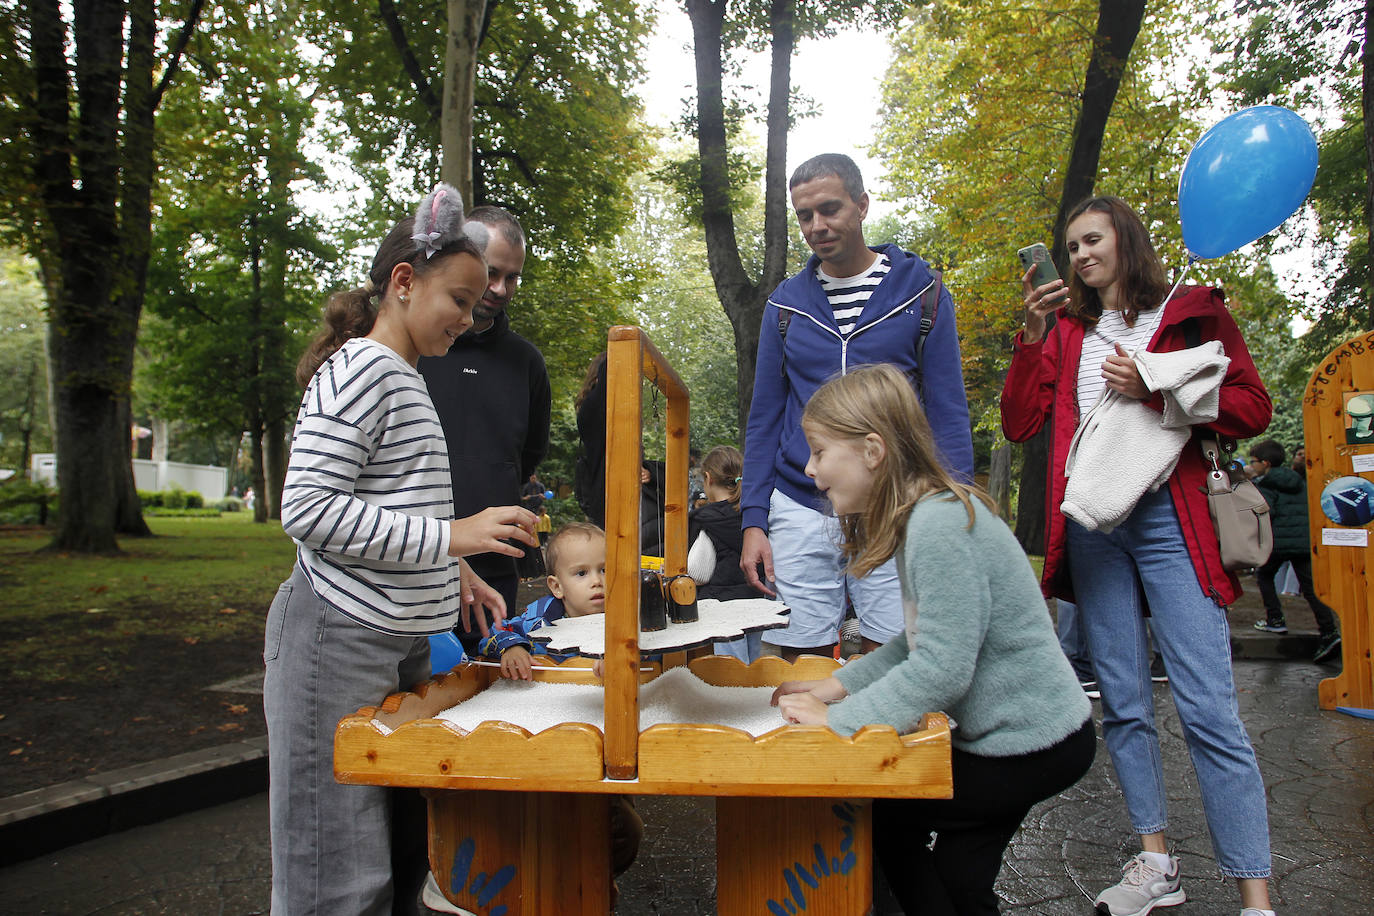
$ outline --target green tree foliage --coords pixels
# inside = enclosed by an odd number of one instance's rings
[[[717,295],[734,335],[739,424],[745,425],[751,400],[760,322],[767,296],[786,275],[790,226],[786,188],[787,134],[794,116],[791,64],[798,39],[825,36],[846,25],[884,25],[898,16],[900,7],[854,0],[832,0],[822,3],[798,3],[793,0],[728,4],[723,0],[682,0],[692,24],[697,83],[695,112],[687,121],[698,142],[695,158],[678,157],[681,163],[660,173],[669,178],[697,177],[688,202],[704,229],[707,258]],[[726,80],[736,70],[739,53],[766,51],[770,54],[770,75],[763,107],[765,135],[762,231],[744,248],[735,223],[743,180],[749,173],[748,162],[731,146],[749,134],[742,128],[746,118],[760,107],[737,89],[727,89]]]
[[[574,394],[587,361],[604,346],[607,326],[624,320],[639,292],[633,268],[607,255],[609,246],[630,217],[630,179],[644,163],[648,146],[636,121],[640,108],[633,89],[642,75],[641,45],[652,18],[637,2],[621,0],[594,5],[519,1],[492,5],[479,53],[474,109],[474,203],[504,206],[520,218],[530,242],[521,291],[510,309],[513,327],[539,345],[548,360],[556,399]],[[355,225],[353,237],[374,240],[435,181],[439,173],[440,92],[447,6],[437,0],[396,6],[393,27],[382,20],[372,4],[327,0],[314,38],[325,50],[325,81],[337,107],[341,149],[348,154],[375,198]]]
[[[143,400],[150,412],[185,423],[204,434],[234,437],[247,430],[253,461],[253,487],[269,497],[254,506],[260,521],[277,516],[287,437],[301,396],[293,372],[306,336],[317,327],[324,260],[333,256],[316,223],[301,211],[293,185],[324,182],[323,170],[307,157],[314,119],[315,71],[302,56],[294,25],[301,12],[297,3],[218,4],[192,45],[185,81],[168,98],[159,119],[168,164],[160,188],[148,303],[152,315],[140,337],[147,355]]]
[[[738,425],[735,351],[720,344],[731,337],[731,328],[716,299],[706,259],[704,238],[699,224],[684,222],[676,192],[650,177],[639,181],[635,197],[636,218],[619,239],[622,250],[648,252],[645,289],[636,309],[637,320],[691,391],[691,444],[704,452],[718,444],[740,445],[741,439]]]
[[[928,243],[920,253],[943,268],[959,309],[962,348],[971,410],[982,428],[995,427],[1002,374],[1009,357],[1008,340],[1022,321],[1016,249],[1037,241],[1050,244],[1077,113],[1077,100],[1092,46],[1097,4],[1088,0],[1059,0],[1049,8],[1031,7],[1008,0],[950,0],[913,15],[894,41],[894,60],[884,91],[884,126],[875,145],[895,194],[907,202],[902,215],[918,223],[917,235]],[[1156,78],[1158,62],[1169,62],[1179,36],[1175,20],[1150,17],[1124,76],[1103,142],[1096,192],[1123,196],[1141,209],[1170,265],[1183,265],[1173,196],[1179,171],[1198,126],[1185,119],[1191,85],[1165,84]]]
[[[1289,373],[1306,381],[1306,372],[1331,349],[1360,330],[1374,327],[1374,278],[1371,274],[1370,238],[1374,228],[1374,213],[1369,212],[1372,181],[1368,171],[1374,158],[1374,131],[1366,128],[1364,111],[1372,103],[1366,86],[1374,77],[1369,71],[1367,32],[1371,6],[1358,0],[1286,0],[1280,3],[1239,0],[1231,14],[1246,24],[1215,43],[1224,63],[1218,68],[1225,88],[1242,104],[1274,103],[1288,106],[1304,114],[1315,127],[1319,145],[1318,173],[1309,200],[1315,218],[1314,229],[1295,240],[1315,251],[1316,282],[1308,285],[1320,291],[1308,296],[1306,316],[1316,323],[1293,354],[1296,364]]]
[[[942,0],[912,14],[894,42],[895,57],[884,91],[884,125],[875,145],[896,194],[908,202],[902,214],[917,250],[943,268],[959,309],[966,382],[979,450],[999,444],[998,399],[1012,336],[1023,319],[1015,250],[1038,240],[1051,245],[1080,114],[1081,98],[1104,4],[1083,0],[1060,0],[1035,9],[1009,0]],[[1188,152],[1204,129],[1202,111],[1214,102],[1215,77],[1188,55],[1199,39],[1197,23],[1210,6],[1201,0],[1188,6],[1150,6],[1130,54],[1103,135],[1092,193],[1123,196],[1140,210],[1167,265],[1176,276],[1186,264],[1176,206],[1177,179]],[[1253,349],[1282,350],[1295,305],[1277,293],[1262,246],[1191,267],[1186,282],[1222,285]],[[1021,506],[1041,502],[1038,473],[1023,484]],[[1282,367],[1266,364],[1267,380],[1283,395]],[[1038,523],[1017,529],[1032,544]]]
[[[51,451],[51,431],[48,418],[47,363],[44,340],[46,325],[43,289],[39,282],[35,263],[12,250],[0,250],[0,377],[7,381],[0,389],[0,467],[27,473],[31,453]]]

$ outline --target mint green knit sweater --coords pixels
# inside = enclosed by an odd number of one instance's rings
[[[849,734],[866,724],[889,724],[903,734],[914,729],[925,711],[944,711],[953,721],[952,745],[970,753],[995,757],[1019,755],[1047,748],[1079,729],[1092,710],[1059,646],[1039,585],[1022,549],[1004,522],[974,499],[976,522],[969,531],[964,506],[944,493],[923,499],[912,511],[897,562],[906,619],[906,633],[873,652],[838,669],[835,674],[851,696],[829,707],[828,722],[840,734]]]

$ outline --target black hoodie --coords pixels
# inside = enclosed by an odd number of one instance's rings
[[[760,597],[760,593],[747,583],[740,565],[742,546],[741,513],[727,500],[720,500],[698,508],[689,513],[688,528],[688,551],[703,531],[710,539],[716,552],[716,565],[710,581],[698,588],[698,597],[725,600]]]
[[[551,400],[549,379],[542,354],[532,343],[510,330],[508,316],[502,310],[488,329],[480,333],[469,331],[457,340],[443,357],[420,357],[417,367],[425,379],[447,441],[456,519],[464,518],[492,506],[519,505],[521,488],[545,455],[548,449]],[[516,575],[515,559],[499,554],[482,554],[467,558],[474,571],[485,578]]]

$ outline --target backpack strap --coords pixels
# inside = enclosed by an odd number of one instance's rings
[[[916,366],[912,375],[918,397],[924,405],[924,363],[923,354],[928,335],[933,326],[943,288],[941,271],[932,269],[933,279],[921,296],[921,316],[916,344]]]
[[[785,379],[787,375],[786,368],[786,357],[785,342],[789,325],[793,317],[792,312],[786,309],[779,308],[777,326],[780,337],[781,369],[781,376]]]

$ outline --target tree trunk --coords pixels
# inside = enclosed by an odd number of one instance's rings
[[[724,0],[686,0],[685,4],[693,29],[697,90],[701,209],[709,267],[719,301],[734,330],[737,364],[737,409],[741,433],[746,429],[753,385],[760,323],[768,295],[784,276],[787,249],[786,142],[789,116],[790,62],[794,44],[792,0],[773,0],[769,11],[772,30],[772,71],[769,96],[765,185],[764,261],[760,280],[756,283],[743,267],[736,239],[729,185],[728,140],[723,93],[724,50],[721,37],[726,7]]]
[[[1098,21],[1073,135],[1073,140],[1054,226],[1052,259],[1063,276],[1067,276],[1066,250],[1064,238],[1068,213],[1079,203],[1093,194],[1105,130],[1129,56],[1144,16],[1145,0],[1100,0]],[[1017,537],[1027,552],[1038,555],[1044,552],[1046,480],[1049,424],[1037,436],[1023,444],[1022,472],[1015,531]]]
[[[457,189],[468,207],[473,206],[473,111],[477,78],[477,51],[487,6],[486,0],[447,0],[448,19],[440,132],[441,148],[441,179]]]
[[[1010,443],[1003,442],[999,446],[993,449],[990,456],[990,467],[988,481],[988,491],[995,503],[1003,519],[1010,519],[1010,479],[1012,452]]]
[[[253,510],[255,522],[264,523],[268,520],[268,504],[264,448],[264,429],[258,410],[251,410],[248,422],[248,431],[250,439],[250,454],[251,458],[250,485],[255,495]]]
[[[159,417],[152,417],[151,422],[152,443],[151,452],[151,460],[155,462],[164,462],[168,460],[169,440],[169,422]]]
[[[1364,144],[1366,157],[1366,188],[1365,215],[1367,227],[1367,262],[1366,287],[1367,315],[1363,327],[1374,328],[1374,48],[1371,44],[1371,38],[1374,34],[1374,0],[1366,0],[1365,6],[1362,63],[1362,103]]]
[[[133,0],[127,4],[113,0],[80,0],[71,4],[72,40],[57,0],[31,0],[28,9],[34,93],[30,120],[34,178],[51,253],[46,256],[56,270],[45,278],[50,304],[49,359],[53,382],[54,438],[58,457],[59,519],[53,549],[87,552],[117,552],[116,533],[147,535],[132,477],[129,398],[133,367],[133,349],[143,300],[150,235],[150,199],[153,170],[153,115],[161,90],[152,90],[156,23],[152,0]],[[172,76],[202,6],[194,0],[180,41],[164,61],[162,89]],[[75,86],[66,56],[70,46],[75,55]],[[121,121],[120,82],[125,91]]]

